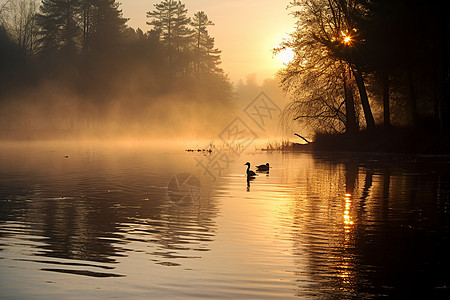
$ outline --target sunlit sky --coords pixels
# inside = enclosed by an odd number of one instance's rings
[[[208,30],[215,39],[216,47],[222,50],[222,67],[234,83],[250,74],[256,74],[259,81],[273,77],[277,70],[283,66],[283,60],[282,56],[274,57],[272,51],[287,34],[293,30],[294,20],[286,8],[290,0],[184,0],[183,2],[188,10],[188,14],[191,18],[195,12],[203,10],[216,25]],[[147,24],[146,12],[154,9],[154,4],[161,2],[153,0],[120,0],[124,17],[129,18],[128,25],[133,28],[141,28],[144,32],[152,28]]]

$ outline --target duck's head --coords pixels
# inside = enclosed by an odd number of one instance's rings
[[[247,165],[250,166],[250,163],[248,162],[243,165]]]
[[[269,167],[269,163],[266,163],[266,166]]]

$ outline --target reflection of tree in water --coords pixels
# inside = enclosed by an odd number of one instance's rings
[[[449,178],[446,169],[407,161],[374,162],[352,158],[345,159],[317,161],[317,165],[307,173],[305,181],[306,187],[303,191],[297,190],[292,211],[294,219],[293,245],[298,267],[297,275],[301,278],[298,292],[299,296],[325,295],[343,298],[389,295],[395,296],[421,294],[442,295],[449,291],[438,287],[450,285],[450,277],[446,271],[450,266],[450,261],[446,253],[450,250],[449,233]]]
[[[172,264],[174,259],[184,257],[197,257],[201,255],[183,255],[189,250],[198,252],[209,250],[208,243],[212,238],[215,226],[214,218],[217,213],[216,206],[204,197],[194,205],[183,207],[175,207],[167,198],[166,181],[162,179],[159,187],[141,186],[150,178],[141,178],[137,173],[133,178],[127,175],[107,174],[75,175],[69,178],[61,178],[39,175],[38,179],[20,173],[17,177],[23,179],[20,185],[1,189],[0,197],[2,206],[0,217],[2,223],[9,221],[16,222],[24,221],[28,226],[26,234],[40,243],[36,255],[59,258],[111,263],[116,262],[118,257],[127,255],[131,252],[152,249],[153,260],[160,261],[159,257],[164,259],[163,264]],[[137,241],[142,249],[129,248],[135,246]],[[10,185],[7,180],[1,184]],[[9,234],[0,230],[1,235]],[[10,183],[17,182],[14,178]],[[14,200],[8,202],[2,199]]]
[[[293,238],[294,255],[298,256],[298,262],[300,271],[297,275],[305,278],[302,284],[307,283],[307,288],[300,286],[297,296],[316,296],[319,294],[333,293],[335,286],[330,284],[336,274],[332,261],[337,255],[332,244],[333,240],[338,240],[338,234],[332,226],[338,222],[337,218],[342,218],[342,215],[336,215],[335,210],[336,210],[337,192],[345,183],[344,171],[341,165],[337,165],[317,163],[305,173],[305,182],[306,188],[298,191],[295,197],[295,203],[292,209],[294,214],[293,218],[294,222],[293,230],[295,231]]]

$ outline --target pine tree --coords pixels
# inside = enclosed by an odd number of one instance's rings
[[[175,24],[173,32],[174,44],[175,49],[178,53],[182,52],[188,48],[190,39],[192,32],[188,27],[191,21],[187,16],[187,11],[188,11],[185,7],[185,5],[178,1],[176,10],[175,15],[174,24]]]
[[[92,33],[92,46],[96,51],[103,52],[112,50],[120,41],[121,36],[125,28],[125,24],[128,19],[122,17],[122,12],[119,8],[119,4],[114,0],[94,0],[94,7],[93,24]]]
[[[81,11],[80,9],[81,16],[82,38],[81,40],[83,52],[86,52],[89,48],[92,30],[93,25],[92,18],[94,7],[94,1],[96,0],[81,0]]]
[[[67,56],[71,56],[76,53],[78,49],[77,40],[80,31],[78,26],[79,20],[79,8],[80,0],[43,0],[40,8],[40,12],[37,16],[37,23],[40,28],[40,40],[43,52],[49,52],[62,51]]]
[[[213,26],[214,24],[203,11],[198,11],[200,12],[195,13],[191,25],[194,29],[192,37],[195,42],[194,48],[195,58],[195,70],[197,77],[204,73],[209,73],[220,72],[221,70],[218,66],[220,63],[220,55],[221,51],[214,47],[214,38],[209,35],[207,28],[209,26]]]
[[[119,8],[119,4],[114,0],[82,0],[81,7],[82,30],[83,34],[82,38],[83,50],[88,51],[93,50],[97,52],[102,52],[111,50],[119,41],[124,30],[127,19],[122,17],[122,12]]]
[[[160,3],[154,5],[155,10],[147,12],[147,17],[151,19],[151,21],[146,23],[153,26],[152,35],[159,37],[161,43],[162,43],[166,50],[169,65],[169,69],[173,67],[173,62],[176,61],[179,67],[181,54],[188,49],[191,31],[188,27],[190,20],[187,16],[187,10],[181,1],[165,0]]]
[[[174,34],[175,20],[175,15],[177,8],[177,1],[170,0],[166,0],[154,6],[156,10],[147,12],[147,18],[153,19],[149,22],[147,22],[148,25],[152,25],[154,27],[153,29],[156,35],[158,35],[160,40],[166,48],[169,56],[169,62],[171,59],[171,55],[173,47]]]

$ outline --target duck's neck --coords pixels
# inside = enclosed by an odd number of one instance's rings
[[[247,173],[248,173],[250,168],[250,164],[246,165],[248,166],[247,169]]]

